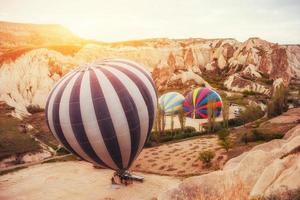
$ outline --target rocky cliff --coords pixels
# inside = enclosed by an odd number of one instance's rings
[[[81,40],[59,26],[49,25],[26,25],[1,22],[0,27],[0,99],[17,108],[18,115],[28,114],[26,108],[30,105],[44,106],[47,95],[54,83],[63,75],[77,65],[97,59],[120,57],[131,59],[140,63],[150,70],[159,92],[173,89],[186,91],[194,87],[202,85],[239,92],[248,91],[270,95],[273,87],[281,83],[288,85],[292,79],[300,79],[300,45],[280,45],[268,42],[258,38],[250,38],[244,42],[240,42],[234,39],[171,39],[153,39],[112,43],[104,43]],[[33,41],[29,38],[34,38],[39,41]]]
[[[239,156],[232,159],[227,162],[222,170],[215,171],[201,176],[195,176],[184,180],[179,186],[164,193],[157,199],[166,200],[176,199],[179,200],[187,199],[191,200],[202,199],[211,200],[216,199],[229,200],[234,199],[245,200],[253,198],[268,197],[272,195],[278,195],[278,199],[292,199],[286,197],[288,191],[299,189],[300,185],[300,179],[295,177],[300,177],[300,127],[299,125],[286,133],[284,138],[270,141],[270,142],[258,145],[249,151],[244,153]],[[296,116],[283,115],[269,121],[271,123],[284,123],[291,122],[298,123],[299,117],[299,108],[293,111]]]

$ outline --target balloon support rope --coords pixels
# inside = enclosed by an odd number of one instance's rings
[[[115,172],[112,178],[111,179],[112,185],[125,185],[125,186],[129,185],[133,183],[133,181],[139,182],[143,182],[144,181],[144,177],[130,174],[128,171],[126,171],[122,173]]]

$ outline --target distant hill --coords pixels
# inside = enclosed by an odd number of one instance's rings
[[[53,45],[82,44],[86,41],[82,39],[74,34],[66,28],[61,25],[55,24],[28,24],[18,23],[4,22],[0,22],[0,51],[5,51],[15,47],[29,47],[38,46]]]

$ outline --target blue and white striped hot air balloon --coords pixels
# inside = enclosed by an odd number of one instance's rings
[[[178,114],[182,109],[182,101],[184,100],[184,96],[177,92],[169,92],[165,94],[164,94],[159,98],[159,102],[160,108],[164,113],[166,115],[171,115]]]
[[[77,156],[98,166],[112,169],[118,171],[124,171],[128,169],[141,151],[152,128],[155,115],[157,98],[155,89],[151,75],[136,63],[128,60],[120,59],[110,59],[99,61],[77,68],[63,77],[56,85],[49,95],[46,106],[46,116],[48,125],[51,131],[65,148]]]

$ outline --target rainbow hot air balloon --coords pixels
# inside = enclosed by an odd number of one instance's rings
[[[165,94],[164,94],[159,98],[159,102],[160,108],[164,113],[166,115],[171,115],[178,114],[182,108],[182,101],[184,100],[184,96],[179,93],[175,92],[169,92]]]
[[[98,166],[115,170],[121,173],[125,172],[132,164],[141,151],[152,128],[155,116],[157,100],[156,91],[150,74],[137,64],[131,61],[122,59],[108,59],[110,60],[97,61],[78,68],[63,77],[56,85],[49,95],[46,106],[46,115],[48,125],[51,131],[64,147],[75,155]]]
[[[197,88],[192,91],[188,93],[183,102],[183,109],[186,114],[187,117],[202,119],[208,118],[207,108],[208,104],[208,101],[211,100],[214,102],[213,108],[216,116],[219,116],[221,112],[222,106],[222,101],[220,95],[215,91],[208,88]]]

